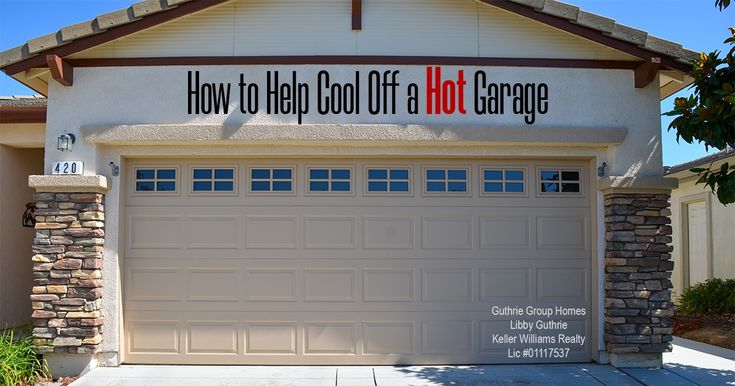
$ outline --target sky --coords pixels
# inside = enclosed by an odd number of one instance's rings
[[[647,31],[653,35],[681,43],[690,50],[709,52],[716,49],[723,51],[727,48],[722,42],[729,34],[727,28],[735,26],[735,5],[721,13],[714,5],[714,0],[566,0],[566,2],[576,5],[585,10],[612,18],[623,24]],[[19,45],[30,39],[56,31],[62,27],[93,18],[97,15],[127,7],[136,0],[0,0],[0,52]],[[677,143],[675,133],[667,131],[671,118],[662,117],[664,165],[673,165],[685,162],[708,154],[702,144]],[[35,93],[6,75],[0,73],[0,95],[29,95]],[[663,101],[661,105],[662,112],[671,110],[674,97],[689,95],[690,91],[686,90]],[[710,148],[710,153],[717,151]]]

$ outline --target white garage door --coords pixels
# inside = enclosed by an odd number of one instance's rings
[[[584,361],[590,360],[590,204],[586,165],[572,162],[468,160],[243,160],[129,161],[125,204],[124,297],[125,363],[234,364],[401,364]],[[518,344],[510,346],[538,348],[569,347],[569,356],[509,358],[509,344],[497,341],[504,333],[519,335],[511,327],[512,321],[528,318],[492,315],[491,307],[584,307],[586,316],[566,316],[567,329],[549,332],[585,335],[584,343]]]

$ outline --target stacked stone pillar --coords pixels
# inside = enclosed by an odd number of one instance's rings
[[[606,248],[605,253],[605,321],[604,326],[606,347],[613,365],[620,366],[661,366],[661,353],[671,351],[673,305],[671,298],[671,276],[673,268],[671,238],[672,229],[670,225],[669,194],[609,193],[605,195]]]
[[[32,246],[34,285],[31,296],[33,311],[32,315],[34,346],[39,353],[71,354],[95,354],[102,340],[103,320],[101,308],[102,288],[101,272],[104,243],[104,195],[99,193],[50,193],[41,192],[33,194],[36,205],[36,235]]]

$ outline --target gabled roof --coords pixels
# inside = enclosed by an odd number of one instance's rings
[[[724,150],[684,163],[668,167],[664,167],[664,174],[669,175],[683,171],[687,171],[690,169],[700,167],[707,167],[716,162],[731,157],[735,157],[735,150],[731,147],[727,146]]]
[[[225,2],[230,0],[144,0],[125,9],[98,16],[94,19],[65,27],[54,33],[32,39],[22,45],[0,53],[0,69],[10,75],[35,67],[46,67],[46,55],[55,55],[64,57],[116,39]],[[619,24],[614,20],[584,11],[575,6],[553,0],[477,0],[483,3],[503,9],[524,16],[621,51],[646,61],[654,57],[661,58],[661,68],[686,73],[690,68],[690,62],[700,54],[683,48],[680,44],[652,36],[644,31]]]

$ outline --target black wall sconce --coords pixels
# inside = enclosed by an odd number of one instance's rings
[[[72,151],[73,144],[75,143],[76,139],[75,135],[68,133],[64,133],[58,137],[57,142],[57,149],[60,151]]]

